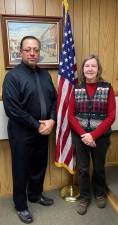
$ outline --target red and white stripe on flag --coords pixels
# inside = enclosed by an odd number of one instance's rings
[[[61,54],[59,67],[58,84],[58,88],[57,109],[57,119],[56,140],[56,158],[55,162],[56,166],[60,167],[64,167],[72,174],[74,174],[74,154],[72,142],[71,131],[68,120],[68,107],[70,99],[71,94],[75,84],[77,81],[77,70],[76,65],[75,52],[73,38],[71,28],[71,23],[69,14],[67,11],[65,26],[64,28],[63,41]]]

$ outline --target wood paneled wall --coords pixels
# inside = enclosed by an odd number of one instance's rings
[[[69,6],[75,46],[76,55],[78,70],[84,57],[91,53],[99,55],[101,62],[103,66],[103,77],[112,83],[112,84],[117,95],[118,91],[118,0],[69,0]],[[44,16],[62,16],[62,0],[0,0],[0,14],[6,14]],[[63,169],[56,168],[54,165],[55,149],[55,132],[53,132],[50,137],[49,148],[49,160],[45,182],[45,190],[63,186],[69,183],[71,177],[68,172]],[[10,194],[12,190],[11,161],[9,144],[7,140],[2,140],[4,141],[0,141],[0,195]],[[118,163],[118,149],[117,138],[118,134],[117,131],[112,134],[112,143],[107,158],[107,164],[114,164]],[[6,72],[4,65],[3,48],[2,41],[1,26],[0,28],[0,55],[1,53],[0,62],[0,97],[2,92],[2,83]],[[57,70],[50,70],[51,75],[53,79],[55,86],[57,86]]]

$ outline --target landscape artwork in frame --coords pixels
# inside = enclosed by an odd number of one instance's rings
[[[60,17],[40,17],[18,16],[14,16],[2,15],[1,18],[2,32],[3,42],[3,46],[5,63],[5,67],[6,69],[13,68],[13,67],[21,62],[20,51],[20,42],[23,37],[28,35],[37,37],[41,42],[40,61],[39,63],[40,67],[49,68],[58,68],[59,62],[59,55],[61,46],[62,38],[62,29],[63,19]]]

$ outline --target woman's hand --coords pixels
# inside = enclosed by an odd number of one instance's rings
[[[86,133],[86,134],[81,135],[81,139],[83,143],[87,145],[87,146],[96,147],[96,144],[94,140],[93,139],[92,135],[90,133]]]

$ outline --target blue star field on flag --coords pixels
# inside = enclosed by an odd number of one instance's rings
[[[61,54],[59,68],[59,74],[63,76],[67,79],[73,84],[75,83],[75,76],[74,72],[75,74],[74,61],[75,54],[74,43],[72,34],[71,25],[70,16],[67,12],[66,19],[66,23],[64,29],[64,34]]]

